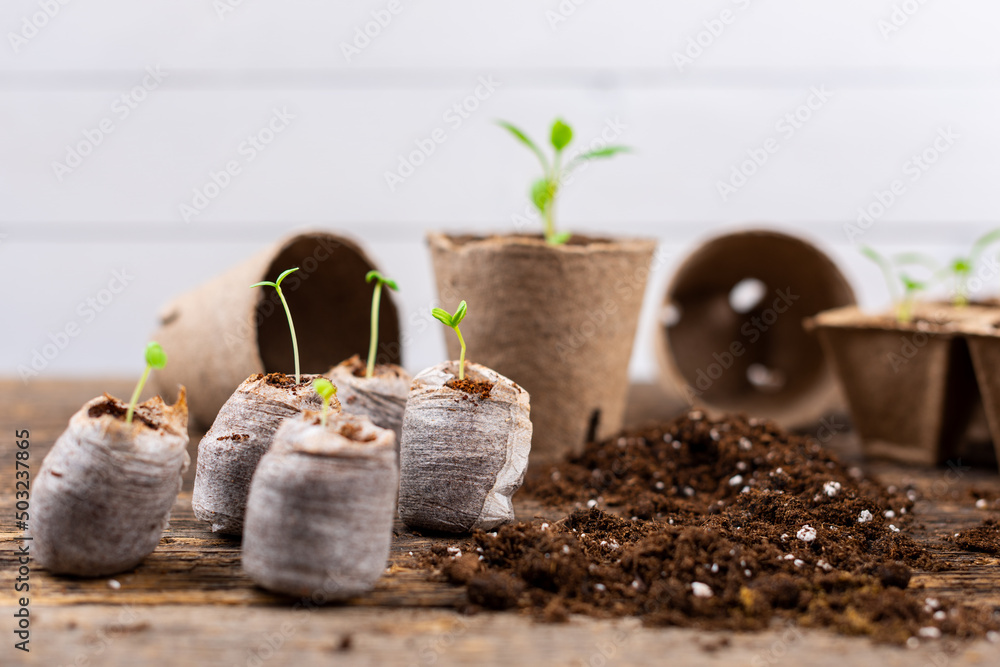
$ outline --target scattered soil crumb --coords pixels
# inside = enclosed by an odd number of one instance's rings
[[[263,375],[265,382],[269,385],[279,387],[292,387],[297,385],[293,377],[288,376],[283,373],[270,373],[264,376]],[[259,376],[255,376],[255,378],[259,378]]]
[[[89,417],[95,419],[105,415],[109,415],[118,420],[124,421],[127,415],[127,406],[105,394],[105,401],[91,407],[88,412]],[[161,425],[145,414],[149,410],[137,408],[133,414],[133,420],[137,421],[154,430],[158,430]]]
[[[558,522],[537,520],[504,526],[492,533],[478,532],[463,543],[436,545],[420,557],[437,577],[467,588],[470,610],[519,608],[546,622],[564,622],[573,613],[603,618],[636,616],[649,626],[677,626],[726,631],[761,631],[778,622],[792,622],[901,645],[937,634],[962,638],[981,637],[1000,626],[989,610],[964,606],[959,602],[930,600],[925,593],[908,588],[913,570],[936,570],[944,567],[906,534],[912,518],[909,488],[889,490],[841,462],[811,438],[787,434],[771,422],[741,416],[713,421],[696,411],[669,423],[587,445],[583,453],[531,478],[522,490],[535,499],[570,512]]]
[[[979,526],[960,532],[949,540],[966,551],[982,553],[1000,556],[1000,527],[996,519],[987,519]]]
[[[445,384],[450,388],[464,392],[481,400],[488,398],[494,385],[491,381],[475,381],[467,378],[462,380],[454,379]]]

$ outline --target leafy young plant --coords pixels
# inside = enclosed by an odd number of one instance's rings
[[[148,379],[152,369],[163,369],[166,365],[167,361],[167,357],[162,347],[157,342],[149,342],[146,347],[145,352],[146,368],[137,385],[132,395],[126,414],[126,424],[132,424],[134,413],[137,403],[145,384]]]
[[[366,370],[366,378],[373,378],[378,338],[380,301],[382,286],[385,285],[394,291],[398,291],[398,286],[396,282],[383,276],[378,270],[372,270],[365,276],[366,284],[376,280],[373,296],[371,318],[371,338]]]
[[[460,330],[459,326],[461,322],[465,317],[467,312],[467,304],[464,299],[459,305],[456,311],[453,315],[440,308],[432,308],[432,315],[441,322],[454,330],[458,338],[461,348],[459,375],[460,380],[464,379],[466,349],[466,345]]]
[[[629,147],[618,145],[611,145],[576,154],[563,166],[564,151],[573,139],[573,129],[561,119],[556,119],[553,124],[550,133],[550,143],[555,152],[551,163],[539,146],[517,127],[507,121],[498,121],[498,125],[506,129],[518,140],[529,148],[539,160],[543,169],[543,176],[532,184],[530,192],[532,202],[542,216],[545,227],[545,239],[549,244],[558,245],[566,243],[573,235],[569,232],[557,232],[555,226],[555,207],[557,196],[564,181],[573,170],[589,160],[611,157],[616,154],[629,151]]]
[[[274,287],[284,308],[287,318],[291,335],[293,347],[295,374],[295,380],[297,385],[300,381],[299,355],[296,335],[292,318],[289,308],[280,286],[283,280],[290,274],[300,269],[296,267],[285,271],[279,276],[275,282],[265,281],[253,284],[251,288],[266,286]]]
[[[911,321],[913,316],[913,308],[917,295],[930,287],[931,281],[921,281],[914,279],[907,273],[902,271],[901,267],[912,266],[922,266],[927,269],[933,274],[937,272],[937,265],[933,259],[916,253],[909,253],[896,256],[891,260],[884,257],[873,249],[866,246],[861,249],[862,254],[877,264],[881,270],[885,279],[896,311],[897,319],[900,323],[906,323]]]
[[[953,304],[961,307],[969,304],[968,280],[987,248],[1000,240],[1000,228],[985,234],[974,243],[968,255],[954,259],[944,271],[945,276],[950,276],[953,283]]]
[[[313,382],[313,386],[318,395],[323,399],[323,408],[321,414],[321,423],[323,427],[327,426],[330,403],[332,399],[337,393],[337,388],[330,380],[323,378],[316,378]]]

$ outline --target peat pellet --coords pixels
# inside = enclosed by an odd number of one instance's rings
[[[357,354],[330,370],[329,377],[338,389],[338,396],[344,413],[357,415],[368,416],[376,426],[391,430],[395,433],[397,445],[401,438],[402,421],[412,378],[402,367],[393,364],[375,365],[373,377],[365,378],[366,364]]]
[[[310,412],[284,422],[274,439],[273,447],[262,458],[250,488],[243,542],[243,568],[260,587],[288,595],[309,596],[319,602],[346,599],[370,591],[386,567],[390,549],[399,475],[394,432],[374,426],[368,418],[350,415],[331,415],[327,426],[322,426],[318,413]]]
[[[30,529],[32,553],[38,564],[52,573],[93,577],[115,574],[132,569],[155,550],[168,523],[171,509],[182,486],[182,475],[189,465],[186,396],[182,387],[176,404],[168,407],[158,396],[136,407],[132,424],[124,422],[128,404],[106,394],[90,401],[75,414],[42,463],[32,487]]]
[[[528,392],[509,379],[482,365],[467,362],[465,382],[458,381],[458,363],[445,362],[422,372],[414,378],[404,416],[400,455],[400,483],[399,515],[411,529],[451,533],[465,533],[476,529],[490,530],[515,519],[511,498],[523,481],[531,447],[532,428]]]
[[[292,377],[279,373],[250,375],[223,406],[212,426],[199,443],[196,472],[192,501],[195,517],[211,524],[212,532],[239,535],[242,531],[247,496],[253,474],[261,458],[269,448],[276,432],[283,421],[309,408],[318,409],[323,403],[311,384],[320,375],[303,375],[297,385]],[[330,409],[339,413],[340,403],[334,397]]]

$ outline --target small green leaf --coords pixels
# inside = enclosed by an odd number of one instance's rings
[[[333,396],[337,394],[337,388],[330,380],[323,378],[316,378],[313,383],[314,388],[317,393],[325,402],[329,402]]]
[[[385,285],[394,291],[399,291],[398,285],[396,281],[388,279],[385,279],[384,282]]]
[[[370,270],[366,275],[365,279],[366,283],[370,283],[374,280],[382,281],[383,278],[380,272],[376,270]]]
[[[161,369],[165,367],[167,363],[167,355],[161,346],[155,342],[149,342],[146,347],[145,354],[146,363],[154,369]]]
[[[581,161],[592,159],[605,158],[613,156],[617,154],[624,153],[633,151],[630,147],[626,146],[615,145],[589,151],[577,155],[574,159]]]
[[[952,269],[955,273],[960,274],[966,274],[970,272],[972,268],[971,264],[968,260],[964,259],[958,259],[953,262]]]
[[[539,147],[521,130],[512,124],[505,121],[497,121],[498,125],[506,129],[516,138],[534,152],[539,159],[546,173],[549,168],[547,159]]]
[[[464,319],[467,313],[467,304],[464,299],[459,305],[457,310],[452,318],[452,327],[457,327]]]
[[[295,268],[289,269],[283,272],[278,278],[275,282],[275,287],[280,287],[281,283],[287,276],[296,271],[300,269],[296,266]]]
[[[531,195],[532,201],[536,207],[540,212],[544,212],[552,198],[552,190],[548,179],[543,178],[534,182],[531,189]]]
[[[432,316],[447,326],[452,327],[454,326],[452,322],[452,316],[446,311],[440,308],[432,308]]]
[[[568,242],[573,236],[572,232],[566,231],[555,233],[551,238],[548,239],[548,243],[551,245],[562,245]]]
[[[558,118],[553,124],[551,131],[551,142],[556,151],[562,151],[572,140],[573,136],[573,132],[571,127]]]
[[[262,282],[256,283],[250,286],[250,288],[253,288],[265,286],[269,286],[277,288],[278,286],[273,282],[267,281]]]

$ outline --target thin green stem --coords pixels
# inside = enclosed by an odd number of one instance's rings
[[[277,286],[275,288],[285,310],[290,329],[293,347],[294,363],[296,384],[300,383],[300,373],[299,354],[295,329],[289,307],[283,295],[281,288]]]
[[[372,378],[374,374],[375,361],[377,346],[380,302],[380,298],[382,286],[382,282],[377,279],[373,297],[371,319],[371,338],[366,371],[366,378]]]
[[[465,376],[465,368],[466,346],[465,342],[459,327],[457,326],[454,328],[459,340],[461,348],[459,375],[459,379],[463,380]]]
[[[134,411],[142,391],[152,369],[151,365],[147,363],[145,370],[138,383],[132,395],[126,416],[126,423],[131,424],[133,420]]]

